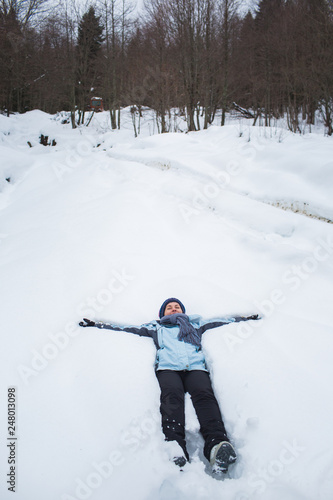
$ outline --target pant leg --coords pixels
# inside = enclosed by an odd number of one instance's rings
[[[209,375],[206,371],[194,370],[185,373],[183,378],[184,382],[185,391],[189,393],[191,397],[200,425],[200,430],[205,441],[204,452],[205,457],[209,460],[211,450],[214,445],[222,441],[228,441],[227,435],[218,403],[214,394]]]
[[[158,370],[156,374],[161,390],[160,409],[162,420],[162,429],[167,441],[177,441],[182,448],[187,459],[190,459],[186,448],[185,435],[185,416],[184,399],[185,393],[182,378],[179,372],[170,370]]]

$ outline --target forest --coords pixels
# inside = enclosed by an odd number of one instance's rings
[[[260,0],[255,10],[245,13],[237,0],[148,0],[139,12],[128,0],[101,0],[79,7],[74,0],[63,0],[55,6],[48,0],[0,0],[0,109],[3,114],[39,109],[49,113],[65,110],[70,113],[73,128],[87,123],[87,111],[91,96],[102,96],[105,110],[110,113],[112,129],[121,128],[121,109],[130,105],[134,114],[146,106],[155,111],[160,132],[169,132],[172,109],[184,115],[189,131],[207,128],[218,115],[223,127],[228,112],[234,108],[254,122],[269,126],[274,119],[284,117],[290,131],[301,132],[300,123],[315,124],[315,116],[320,116],[327,135],[333,135],[333,0]]]

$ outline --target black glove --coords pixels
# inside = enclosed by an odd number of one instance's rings
[[[82,321],[78,324],[82,327],[91,327],[95,326],[96,323],[95,322],[90,320],[86,318],[83,318],[83,321]]]
[[[256,315],[252,315],[245,318],[248,320],[260,320],[261,318],[258,314],[254,314]]]

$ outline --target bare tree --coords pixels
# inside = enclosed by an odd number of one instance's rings
[[[219,5],[219,14],[221,46],[221,94],[220,99],[222,112],[221,123],[222,127],[225,124],[226,114],[233,100],[230,94],[230,78],[232,63],[231,59],[232,55],[235,28],[238,20],[237,14],[238,4],[237,0],[220,0]]]
[[[191,131],[199,129],[199,121],[195,122],[195,113],[199,111],[198,106],[200,102],[200,66],[203,35],[205,27],[205,11],[207,8],[207,4],[206,0],[170,0],[170,21],[171,34],[178,53],[179,70],[181,75],[183,90],[187,116],[188,130]]]
[[[34,34],[29,25],[36,14],[40,12],[47,0],[1,0],[0,5],[0,62],[2,74],[2,80],[0,85],[1,101],[8,114],[12,111],[24,111],[26,108],[26,96],[29,92],[28,88],[38,75],[33,75],[31,62],[33,59],[34,44],[32,41]]]
[[[125,0],[101,0],[100,7],[104,23],[105,31],[104,63],[103,70],[104,75],[103,90],[105,94],[105,100],[110,113],[111,125],[113,129],[120,127],[120,118],[121,90],[123,83],[124,74],[125,46],[127,38],[127,32],[130,28],[131,24],[129,17],[133,10],[133,6]]]
[[[200,93],[201,97],[200,102],[202,104],[204,116],[204,130],[213,122],[218,104],[219,78],[220,77],[219,73],[218,38],[218,23],[215,4],[213,0],[207,0],[204,15],[204,27],[201,54],[201,76],[200,80],[201,86]]]
[[[0,14],[6,16],[13,12],[15,13],[17,20],[22,28],[27,27],[30,22],[31,22],[32,18],[46,9],[49,0],[1,0],[0,5]]]
[[[147,90],[147,96],[146,101],[156,112],[156,119],[158,130],[163,133],[169,131],[169,125],[167,125],[167,115],[170,115],[170,110],[171,104],[174,98],[174,77],[173,50],[169,33],[169,24],[170,20],[169,13],[168,4],[162,0],[154,0],[145,4],[146,9],[145,16],[145,29],[144,33],[146,42],[145,46],[149,54],[149,58],[147,58],[148,72],[147,76],[144,81],[145,86]]]

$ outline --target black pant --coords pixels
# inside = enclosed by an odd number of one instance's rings
[[[209,460],[211,450],[214,445],[222,441],[228,440],[227,434],[224,425],[219,407],[212,388],[210,378],[208,373],[202,370],[184,371],[161,370],[156,372],[161,390],[161,402],[160,409],[162,417],[162,429],[167,441],[171,441],[176,440],[180,445],[184,451],[186,458],[189,458],[186,447],[185,436],[185,422],[184,399],[186,391],[190,394],[200,425],[200,431],[205,441],[204,452],[205,457]]]

